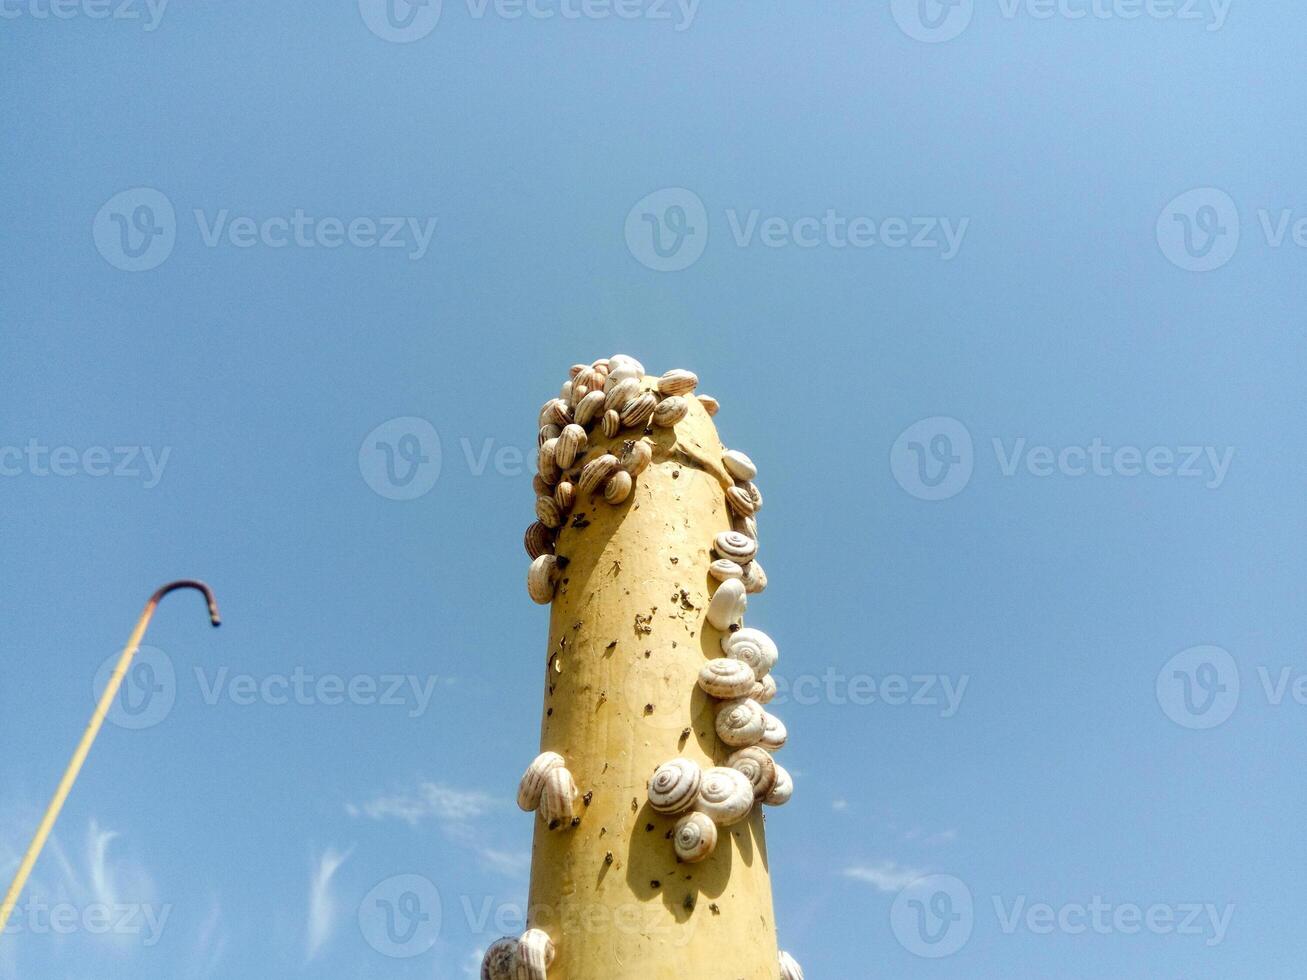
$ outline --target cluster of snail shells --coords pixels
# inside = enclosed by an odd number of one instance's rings
[[[547,751],[537,756],[527,768],[520,782],[517,799],[519,807],[526,812],[537,811],[550,830],[571,828],[579,822],[576,806],[580,794],[577,785],[562,756],[555,752]]]
[[[687,398],[699,384],[696,374],[679,368],[658,377],[655,390],[646,389],[644,365],[629,355],[618,354],[590,363],[573,365],[558,397],[545,402],[539,416],[537,472],[533,480],[536,520],[526,531],[523,544],[532,562],[528,575],[528,594],[539,605],[551,602],[565,561],[555,555],[556,537],[572,509],[585,497],[600,496],[613,507],[624,503],[633,493],[635,480],[652,462],[652,446],[641,437],[655,427],[672,428],[690,412]],[[589,453],[590,432],[597,427],[610,440],[626,429],[636,429],[639,434],[623,443],[621,453]],[[697,398],[710,415],[717,413],[717,400],[701,394]]]
[[[482,960],[481,980],[547,980],[547,972],[556,957],[556,947],[547,933],[539,929],[529,929],[520,938],[505,937],[495,941],[487,950]]]

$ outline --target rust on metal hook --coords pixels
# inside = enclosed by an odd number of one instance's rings
[[[152,612],[164,596],[174,591],[182,589],[193,589],[202,593],[207,603],[209,616],[212,626],[217,627],[221,625],[221,620],[216,600],[212,590],[206,583],[198,580],[178,580],[166,584],[158,589],[151,597],[147,604],[147,611]]]

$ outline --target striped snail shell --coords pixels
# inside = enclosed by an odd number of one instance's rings
[[[631,400],[620,412],[621,421],[623,426],[640,428],[642,429],[648,425],[658,404],[657,397],[651,392],[644,392]]]
[[[753,788],[748,778],[736,769],[727,767],[715,767],[704,772],[695,806],[696,810],[705,814],[721,826],[729,826],[747,817],[754,804]]]
[[[745,571],[737,562],[724,558],[715,560],[710,564],[709,571],[710,576],[719,582],[731,579],[744,579]]]
[[[782,951],[779,954],[780,980],[804,980],[804,975],[800,966],[789,953]]]
[[[547,439],[556,438],[561,434],[562,428],[556,424],[550,423],[540,427],[538,434],[538,447],[543,446]]]
[[[590,390],[586,385],[573,383],[569,391],[569,397],[565,399],[572,411],[573,417],[575,417],[575,408],[584,397],[588,394]]]
[[[748,490],[739,486],[732,486],[726,490],[726,501],[732,512],[742,517],[752,516],[756,510],[753,499]]]
[[[723,455],[722,461],[725,468],[734,479],[742,481],[752,481],[757,475],[757,468],[749,456],[739,450],[727,450]]]
[[[582,371],[586,369],[587,365],[580,363],[572,365],[569,370],[569,378],[574,379]]]
[[[574,379],[569,379],[560,388],[559,398],[569,404],[572,404],[572,396],[574,388]]]
[[[748,695],[759,703],[764,705],[772,701],[778,692],[778,686],[774,676],[768,674],[756,681],[754,688]]]
[[[748,481],[743,485],[743,489],[748,493],[753,504],[755,513],[759,511],[763,508],[763,496],[760,490],[754,482]]]
[[[606,375],[609,369],[611,362],[611,358],[599,358],[592,362],[591,366],[597,370],[601,370]]]
[[[556,947],[546,932],[539,929],[530,929],[518,940],[515,965],[515,980],[547,980],[547,972],[556,957]]]
[[[637,476],[645,470],[652,462],[653,452],[651,445],[642,439],[628,440],[623,444],[622,452],[619,458],[620,464],[632,477]]]
[[[632,378],[627,378],[609,384],[604,403],[605,412],[614,410],[620,413],[630,401],[639,395],[641,391],[640,381]]]
[[[692,807],[699,791],[702,779],[702,772],[698,764],[685,758],[676,758],[658,767],[650,779],[648,789],[650,806],[658,812],[672,814],[684,812]]]
[[[555,549],[554,538],[550,529],[537,520],[527,528],[524,537],[524,547],[529,557],[534,560],[542,555],[553,553]]]
[[[777,647],[773,640],[760,630],[752,628],[743,628],[722,638],[721,645],[724,654],[730,658],[744,661],[752,667],[756,676],[761,678],[768,674],[777,662],[779,656]]]
[[[550,486],[555,485],[561,478],[562,472],[557,463],[555,454],[558,441],[557,437],[548,440],[540,447],[538,457],[538,472],[543,482]]]
[[[715,726],[718,735],[725,744],[734,747],[742,747],[757,744],[764,734],[766,713],[760,704],[748,698],[739,698],[725,702],[717,714]]]
[[[581,472],[577,485],[579,491],[583,494],[592,494],[599,489],[618,466],[618,459],[611,454],[604,454],[586,463]]]
[[[515,970],[517,955],[518,939],[505,937],[497,940],[487,949],[483,959],[480,974],[481,980],[515,980]]]
[[[744,566],[742,577],[748,594],[754,594],[762,592],[767,587],[767,576],[760,563],[756,559]]]
[[[611,439],[617,436],[621,428],[621,421],[620,414],[615,410],[609,410],[604,413],[601,424],[601,429],[604,436]]]
[[[557,528],[561,526],[563,519],[559,505],[552,496],[539,496],[536,501],[535,512],[538,520],[548,528]]]
[[[590,425],[602,413],[604,401],[604,392],[597,390],[592,390],[577,404],[574,414],[576,423],[584,427]]]
[[[606,375],[597,370],[593,366],[583,369],[573,380],[575,385],[584,386],[589,391],[602,390]]]
[[[714,397],[704,394],[698,394],[696,398],[710,417],[717,415],[720,408],[720,403]]]
[[[553,498],[561,513],[565,514],[571,510],[575,503],[576,491],[574,484],[565,480],[558,483],[553,492]]]
[[[548,751],[537,756],[527,768],[520,781],[517,799],[518,806],[524,811],[529,812],[536,810],[540,805],[546,778],[551,771],[565,764],[563,757],[557,753]]]
[[[609,377],[619,381],[628,378],[639,380],[643,378],[645,373],[644,366],[636,358],[623,354],[616,354],[609,357]]]
[[[793,781],[788,771],[777,762],[776,767],[776,781],[768,795],[764,798],[763,802],[771,806],[782,806],[791,799],[794,788]]]
[[[688,394],[696,388],[698,383],[698,377],[693,372],[682,369],[673,369],[662,375],[658,380],[657,386],[659,393],[665,396],[679,396]]]
[[[728,700],[748,697],[756,684],[754,671],[744,662],[727,658],[719,658],[708,661],[701,670],[698,676],[698,686],[712,697]]]
[[[757,540],[735,530],[718,533],[714,539],[714,549],[720,557],[734,561],[738,564],[743,565],[753,560],[758,550]]]
[[[527,579],[529,595],[533,601],[539,604],[547,604],[551,602],[554,596],[556,580],[558,569],[558,560],[554,554],[542,554],[533,560],[529,570]]]
[[[747,607],[747,597],[743,581],[736,579],[729,579],[719,584],[709,603],[707,611],[707,620],[716,629],[726,631],[741,623]]]
[[[665,398],[657,404],[652,414],[651,420],[653,425],[659,427],[669,427],[673,426],[685,418],[689,410],[688,402],[680,396],[671,396]]]
[[[566,470],[572,466],[579,452],[585,449],[588,440],[586,432],[582,425],[575,423],[570,423],[561,430],[556,442],[554,452],[556,462],[561,469]]]
[[[569,770],[563,766],[557,766],[546,773],[542,792],[539,803],[539,813],[551,830],[560,827],[567,827],[571,825],[574,815],[574,806],[579,794],[576,784]]]
[[[572,421],[572,414],[568,402],[560,398],[556,398],[547,402],[541,411],[539,422],[541,426],[552,424],[560,426],[566,425]]]
[[[612,473],[604,487],[603,495],[607,503],[614,506],[622,504],[630,495],[633,487],[633,479],[629,472],[622,469],[617,469]]]
[[[757,743],[762,748],[775,752],[784,746],[788,738],[788,733],[785,725],[779,718],[767,712],[764,712],[764,733]]]
[[[707,814],[700,812],[692,812],[681,817],[674,828],[673,837],[675,852],[679,861],[686,863],[698,863],[710,856],[717,844],[718,832],[716,824]]]
[[[532,478],[532,486],[533,490],[537,496],[548,495],[553,492],[549,484],[545,483],[537,472]]]
[[[750,781],[753,788],[755,800],[761,800],[771,792],[776,780],[776,764],[767,750],[759,746],[749,746],[734,752],[727,760],[727,765],[743,773]]]

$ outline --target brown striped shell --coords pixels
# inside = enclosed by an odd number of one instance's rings
[[[657,398],[652,392],[644,392],[631,400],[620,413],[622,426],[630,427],[643,428],[647,426],[651,419],[658,402]]]
[[[534,560],[542,555],[554,553],[555,548],[554,535],[542,522],[536,521],[527,528],[524,537],[524,547],[529,557]]]
[[[739,749],[727,758],[727,765],[740,771],[750,780],[756,801],[765,798],[773,788],[776,778],[776,765],[770,753],[763,747],[755,745]]]
[[[676,814],[690,809],[695,803],[702,780],[702,772],[698,764],[686,758],[676,758],[658,767],[649,781],[648,790],[650,807],[661,813]]]
[[[574,505],[576,497],[576,487],[570,482],[565,480],[558,483],[553,492],[553,498],[562,514],[568,513]]]
[[[719,556],[736,562],[742,565],[753,560],[758,550],[758,545],[756,540],[738,531],[726,531],[718,534],[714,539],[714,549]]]
[[[675,425],[685,418],[688,413],[689,407],[685,399],[678,396],[672,396],[663,399],[655,408],[651,420],[652,424],[657,427],[670,427]]]
[[[558,504],[552,496],[541,496],[536,499],[535,512],[539,522],[550,528],[559,528],[563,522],[562,512]]]
[[[558,560],[554,554],[542,554],[533,560],[528,573],[527,581],[529,594],[532,600],[539,604],[547,604],[551,602],[554,596],[558,567]]]
[[[480,975],[481,980],[515,980],[518,939],[506,937],[496,940],[487,950],[483,958]]]
[[[574,414],[576,423],[582,426],[589,426],[602,413],[605,394],[601,391],[589,391],[577,405]]]
[[[520,781],[517,799],[518,806],[524,811],[529,812],[536,810],[540,804],[546,778],[551,771],[565,764],[563,757],[555,752],[546,751],[538,755],[526,769]]]
[[[538,447],[543,446],[547,439],[556,438],[560,435],[562,430],[560,426],[551,423],[540,427],[538,434]]]
[[[574,463],[579,453],[586,448],[588,440],[586,432],[582,425],[572,422],[562,429],[555,445],[554,453],[557,464],[563,470],[569,469]]]
[[[615,410],[620,413],[641,391],[640,381],[630,378],[622,380],[610,383],[606,395],[604,406],[605,412]]]
[[[524,933],[518,942],[515,963],[515,980],[547,980],[547,973],[556,956],[556,948],[549,935],[542,930],[533,928]]]
[[[673,369],[662,375],[658,380],[657,386],[659,393],[665,396],[679,396],[689,394],[698,386],[698,377],[693,372],[682,369]]]
[[[551,830],[570,826],[574,817],[574,809],[579,793],[570,771],[565,766],[559,766],[550,770],[545,776],[543,788],[539,804],[539,813]]]
[[[726,501],[732,512],[742,517],[747,517],[753,515],[756,509],[752,496],[746,488],[739,486],[732,486],[725,491]]]
[[[718,839],[718,832],[716,824],[707,814],[700,812],[690,812],[679,819],[673,831],[674,848],[678,860],[685,863],[698,863],[710,856],[716,846]]]
[[[578,491],[587,495],[595,493],[604,485],[611,474],[617,469],[619,464],[617,458],[611,454],[606,453],[586,463],[582,469],[577,484]]]
[[[604,413],[601,424],[601,429],[604,436],[611,439],[617,436],[621,428],[621,421],[620,414],[615,410],[609,410]]]

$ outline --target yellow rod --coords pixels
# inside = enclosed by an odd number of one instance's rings
[[[212,625],[218,627],[221,621],[217,605],[211,589],[205,583],[194,580],[179,580],[163,586],[150,597],[122,653],[107,685],[37,829],[0,907],[0,935],[5,928],[21,893],[92,747],[156,609],[161,599],[170,592],[186,588],[198,590],[205,596]]]

